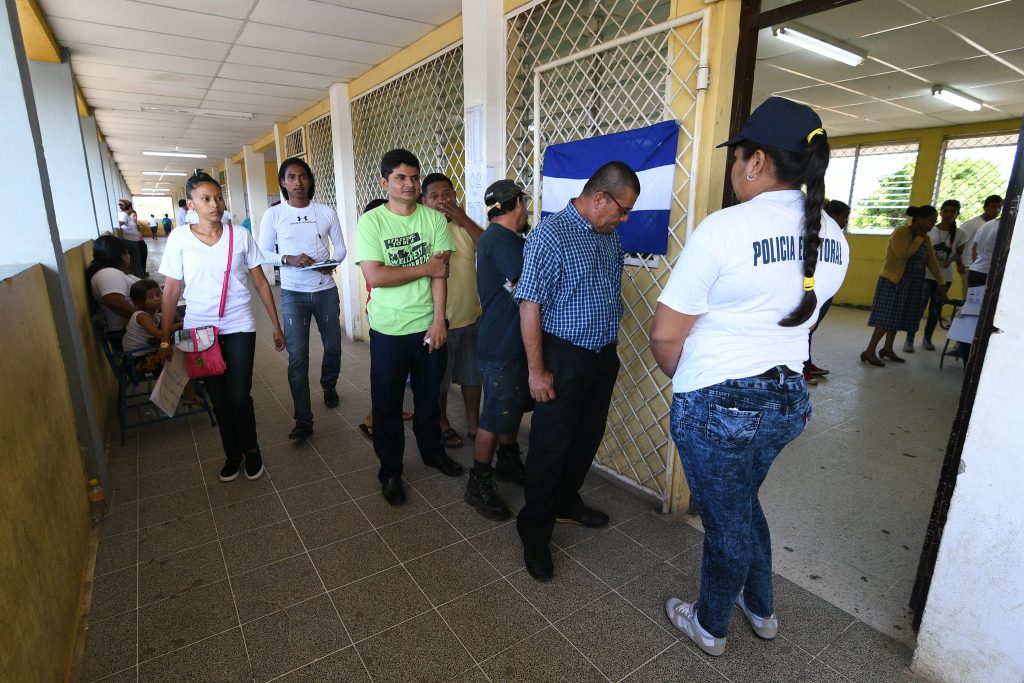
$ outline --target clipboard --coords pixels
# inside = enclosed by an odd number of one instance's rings
[[[296,268],[296,270],[304,271],[307,270],[315,270],[325,268],[335,268],[340,266],[340,262],[332,260],[328,260],[310,265],[305,267]]]

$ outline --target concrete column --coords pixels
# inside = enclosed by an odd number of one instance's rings
[[[253,227],[252,235],[258,240],[260,233],[260,223],[264,214],[268,208],[267,198],[266,177],[263,154],[255,152],[252,145],[243,145],[243,159],[246,169],[246,186],[248,194],[250,212],[249,216]],[[274,283],[272,266],[264,265],[263,267],[269,282]]]
[[[336,196],[336,208],[342,228],[348,254],[335,276],[341,287],[345,328],[349,339],[364,339],[361,311],[363,297],[360,285],[359,270],[354,264],[356,256],[356,226],[359,209],[356,205],[354,147],[349,89],[347,84],[335,83],[329,89]]]
[[[105,179],[98,136],[97,123],[93,115],[80,117],[80,125],[88,170],[98,233],[106,232],[109,212],[107,206],[111,203]]]
[[[280,130],[280,123],[274,123],[273,130],[275,149],[275,153],[278,164],[282,163],[286,157],[284,153],[285,151],[282,145],[282,138]]]
[[[117,217],[118,211],[117,204],[117,200],[122,198],[120,188],[116,181],[113,162],[110,152],[105,140],[100,142],[101,160],[103,167],[105,182],[108,190],[109,200],[107,206],[109,217],[108,227],[100,232],[113,231],[118,228],[118,221]]]
[[[505,177],[505,101],[506,73],[503,1],[499,0],[462,0],[462,16],[464,37],[463,66],[466,148],[466,212],[482,226],[486,224],[486,213],[482,198],[486,187],[496,179]]]
[[[224,158],[225,172],[227,187],[228,203],[229,209],[233,215],[235,224],[241,225],[242,221],[248,215],[248,208],[245,203],[245,195],[243,187],[243,179],[241,165],[235,163],[229,158]]]
[[[32,88],[47,163],[50,173],[52,194],[61,237],[65,239],[92,239],[98,235],[98,226],[90,182],[89,171],[85,155],[70,63],[65,56],[64,62],[58,64],[38,61],[29,61]]]
[[[62,354],[75,416],[78,439],[87,470],[109,490],[102,433],[98,424],[84,350],[84,342],[80,332],[62,247],[47,164],[28,64],[22,41],[15,0],[0,1],[0,120],[4,121],[9,158],[19,160],[18,181],[0,184],[0,201],[7,213],[5,221],[0,222],[0,241],[4,246],[2,260],[8,263],[39,263],[43,266],[49,299]],[[82,149],[79,136],[77,149]]]

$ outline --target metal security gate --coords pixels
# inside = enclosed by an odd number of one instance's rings
[[[333,148],[333,143],[330,113],[309,122],[306,126],[306,133],[307,151],[306,160],[314,174],[316,185],[316,201],[337,209],[337,201],[335,182]]]
[[[641,254],[629,260],[623,282],[624,315],[619,333],[619,356],[622,365],[609,412],[606,435],[597,456],[597,465],[621,479],[660,498],[666,511],[671,507],[673,480],[678,460],[669,432],[671,381],[660,373],[649,351],[648,333],[656,302],[668,279],[686,236],[693,229],[697,156],[701,106],[707,83],[707,34],[704,30],[705,10],[673,18],[670,3],[638,0],[611,3],[588,0],[549,0],[508,16],[507,155],[510,175],[534,190],[534,216],[539,216],[543,150],[549,145],[632,129],[670,119],[681,122],[667,257],[650,259]]]
[[[442,172],[450,177],[459,196],[464,199],[465,152],[464,133],[463,52],[462,45],[458,44],[374,89],[360,95],[352,100],[352,116],[357,208],[359,212],[372,199],[385,196],[379,184],[380,176],[379,164],[384,153],[393,148],[402,147],[414,153],[421,162],[421,177],[432,172]]]

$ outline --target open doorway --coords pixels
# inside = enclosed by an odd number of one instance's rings
[[[959,223],[978,215],[985,196],[1006,193],[1024,109],[1024,38],[1009,27],[1024,8],[1022,0],[947,0],[923,2],[912,0],[748,0],[744,3],[732,122],[734,130],[764,98],[775,94],[807,104],[819,111],[834,151],[826,183],[829,196],[852,206],[849,234],[851,257],[847,280],[834,301],[847,307],[833,309],[814,337],[814,362],[831,370],[812,390],[815,417],[805,434],[783,452],[762,489],[762,501],[771,524],[776,571],[884,632],[908,642],[913,639],[914,612],[910,606],[919,564],[932,511],[964,385],[963,364],[949,359],[939,367],[945,334],[940,328],[933,338],[939,350],[927,351],[917,345],[904,364],[874,369],[856,360],[868,336],[867,313],[892,229],[902,224],[905,207],[958,199],[964,208]],[[950,297],[963,297],[962,277],[955,274]],[[831,47],[846,52],[843,62],[825,54]]]

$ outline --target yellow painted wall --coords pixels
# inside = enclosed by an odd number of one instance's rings
[[[919,150],[911,191],[911,203],[915,205],[928,204],[932,202],[943,141],[950,137],[1020,130],[1021,122],[1018,118],[991,122],[857,135],[833,138],[830,143],[833,148],[848,147],[856,145],[890,142],[918,142]],[[888,235],[849,234],[848,239],[850,247],[851,259],[846,278],[835,299],[839,303],[861,306],[870,306],[879,274],[885,257],[888,240]],[[952,292],[955,296],[963,291],[963,283],[954,281]],[[972,216],[960,216],[961,222]],[[959,275],[955,273],[954,280],[960,280]]]
[[[0,423],[0,470],[0,592],[0,681],[62,681],[67,677],[74,648],[84,574],[87,563],[90,522],[84,471],[77,441],[70,395],[41,265],[37,265],[0,282],[0,319],[4,320],[3,351],[0,355],[0,411],[4,415]]]
[[[277,178],[278,174],[278,169],[275,162],[265,161],[266,190],[268,195],[280,195],[280,189]]]

